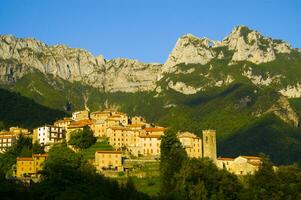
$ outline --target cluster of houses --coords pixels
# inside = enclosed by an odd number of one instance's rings
[[[119,172],[124,170],[124,159],[129,155],[136,158],[146,158],[154,160],[158,160],[160,156],[160,152],[161,136],[165,134],[166,128],[147,123],[144,118],[136,116],[130,118],[124,113],[111,110],[98,111],[90,113],[86,111],[78,111],[73,113],[71,118],[66,118],[57,121],[52,125],[45,125],[34,129],[32,134],[26,129],[15,127],[10,128],[8,132],[0,132],[0,153],[12,146],[21,134],[32,138],[33,143],[37,142],[45,147],[46,151],[53,145],[64,141],[68,142],[74,131],[89,129],[93,132],[94,136],[100,139],[106,138],[108,142],[115,150],[96,150],[93,163],[98,171],[113,170]],[[202,138],[190,132],[181,132],[177,133],[177,137],[186,151],[188,156],[192,158],[200,158],[207,157],[213,160],[217,167],[226,169],[233,173],[240,175],[251,174],[255,172],[259,168],[261,161],[259,157],[251,156],[240,156],[236,158],[217,158],[216,139],[216,134],[215,130],[202,130]],[[42,169],[43,163],[47,158],[47,154],[33,154],[31,158],[25,157],[18,157],[16,167],[16,177],[25,177],[23,176],[37,177],[38,171]]]

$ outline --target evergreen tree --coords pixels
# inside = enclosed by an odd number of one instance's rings
[[[172,195],[173,191],[174,190],[176,186],[175,175],[179,172],[181,168],[183,163],[188,159],[187,156],[186,152],[182,147],[181,143],[180,142],[176,137],[176,133],[171,130],[169,130],[163,137],[162,135],[161,144],[161,160],[160,164],[161,184],[161,194],[165,196],[165,195],[168,196]]]

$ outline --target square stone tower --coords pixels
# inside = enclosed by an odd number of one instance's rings
[[[204,130],[202,131],[203,143],[203,157],[208,157],[213,160],[214,164],[216,162],[217,158],[216,138],[216,131],[214,130]]]

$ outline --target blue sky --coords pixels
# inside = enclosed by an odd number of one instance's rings
[[[103,55],[109,59],[117,57],[125,57],[146,62],[158,62],[163,63],[174,46],[177,38],[186,33],[191,33],[197,36],[220,40],[230,33],[235,25],[246,25],[270,37],[282,39],[291,43],[293,47],[301,47],[301,0],[283,0],[213,0],[209,1],[195,0],[71,0],[0,0],[0,34],[12,34],[18,37],[32,37],[41,40],[50,45],[57,44],[65,44],[71,47],[82,48],[89,50],[95,55]]]

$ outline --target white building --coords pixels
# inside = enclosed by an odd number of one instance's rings
[[[37,140],[40,144],[44,145],[48,145],[62,142],[65,138],[65,132],[62,128],[62,127],[55,126],[49,125],[44,125],[46,126],[38,127],[37,130]]]

